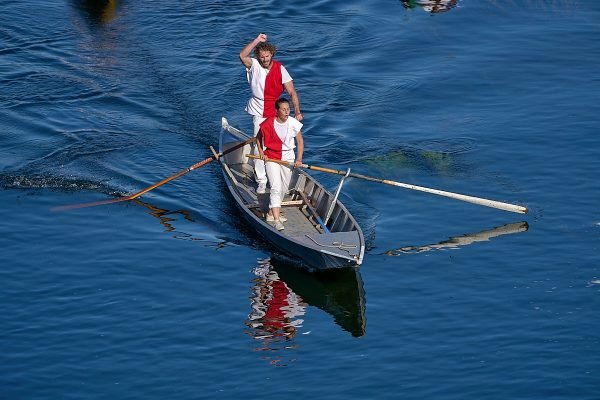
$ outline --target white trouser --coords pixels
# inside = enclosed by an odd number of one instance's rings
[[[280,207],[284,196],[289,189],[289,186],[292,174],[292,170],[288,167],[274,162],[266,162],[266,172],[270,185],[270,191],[269,208]]]
[[[256,180],[257,183],[266,185],[267,181],[267,176],[265,170],[265,165],[264,161],[255,158],[254,163],[254,168]],[[259,116],[253,116],[253,121],[254,129],[253,134],[255,138],[260,130],[260,125],[266,118]],[[260,155],[256,144],[253,144],[253,155]]]

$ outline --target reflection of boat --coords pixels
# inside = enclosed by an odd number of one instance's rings
[[[284,261],[272,260],[271,263],[281,279],[297,294],[307,303],[324,311],[333,316],[336,323],[355,337],[364,336],[366,327],[365,304],[365,296],[362,279],[357,268],[347,268],[310,271],[298,268]]]
[[[452,237],[447,240],[434,244],[418,246],[408,246],[393,250],[386,251],[385,254],[395,256],[405,253],[418,253],[433,250],[445,249],[449,248],[452,249],[460,246],[469,245],[476,242],[486,241],[499,236],[523,232],[528,230],[528,223],[524,221],[522,222],[512,223],[491,229],[475,233],[464,234],[464,235]]]
[[[256,276],[252,302],[252,310],[247,325],[253,329],[252,337],[268,342],[271,348],[283,339],[289,340],[293,338],[302,324],[306,306],[310,305],[331,314],[338,325],[356,337],[364,336],[366,323],[365,312],[365,297],[362,280],[358,270],[354,268],[344,268],[310,271],[298,268],[293,264],[281,259],[271,259],[254,269]]]
[[[268,207],[268,194],[257,194],[253,167],[245,156],[250,150],[248,145],[223,156],[219,159],[228,188],[247,221],[268,241],[284,252],[307,265],[316,268],[333,268],[360,265],[363,259],[365,248],[363,233],[357,222],[341,202],[305,171],[299,170],[292,177],[290,196],[286,197],[282,205],[288,220],[284,231],[278,231],[264,220]],[[219,151],[222,152],[248,139],[247,135],[228,124],[227,120],[223,117]]]

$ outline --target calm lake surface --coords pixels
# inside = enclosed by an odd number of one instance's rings
[[[431,12],[416,1],[270,2],[186,0],[177,2],[0,0],[0,204],[1,282],[0,399],[222,399],[288,397],[340,399],[600,399],[600,65],[600,3],[592,0],[460,0],[443,12]],[[53,207],[108,199],[134,193],[210,156],[209,145],[217,146],[221,116],[247,132],[252,123],[243,110],[249,91],[238,55],[241,48],[263,30],[278,47],[277,57],[292,73],[305,118],[305,162],[428,187],[528,206],[529,214],[516,214],[419,192],[352,179],[344,187],[341,198],[362,226],[369,245],[361,268],[329,272],[308,271],[280,255],[245,224],[228,194],[216,162],[145,194],[139,201],[57,212]],[[331,190],[338,182],[334,175],[316,175]]]

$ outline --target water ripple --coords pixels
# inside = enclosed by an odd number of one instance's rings
[[[33,104],[38,105],[49,104],[53,104],[57,102],[79,102],[84,100],[88,100],[105,96],[105,91],[97,87],[90,87],[90,83],[71,75],[52,73],[53,74],[29,71],[20,73],[17,79],[13,76],[9,76],[3,79],[3,89],[0,101],[7,108]],[[36,92],[30,89],[35,86]]]

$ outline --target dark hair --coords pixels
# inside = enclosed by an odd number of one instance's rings
[[[287,99],[282,97],[277,100],[276,99],[275,105],[275,109],[278,110],[280,106],[281,103],[287,103],[289,106],[290,102]]]
[[[255,56],[258,57],[260,52],[263,51],[267,51],[271,53],[272,57],[274,57],[276,53],[276,46],[268,42],[260,42],[255,48]]]

